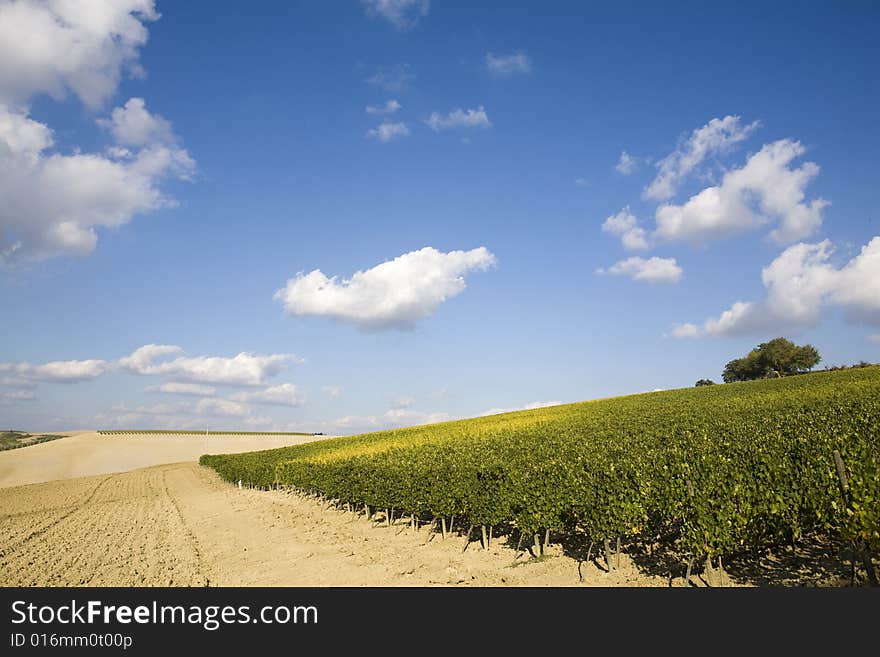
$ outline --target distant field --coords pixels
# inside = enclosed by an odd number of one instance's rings
[[[65,437],[66,436],[55,434],[32,434],[21,431],[5,431],[0,433],[0,451],[8,450],[31,446]]]
[[[445,522],[454,516],[459,527],[473,526],[517,533],[539,551],[549,532],[607,546],[617,538],[642,550],[661,543],[698,557],[714,557],[798,541],[811,533],[880,546],[880,366],[778,379],[658,392],[328,440],[274,450],[243,454],[203,456],[201,460],[227,480],[262,487],[284,486],[318,494],[358,508]],[[846,499],[842,494],[833,456],[835,449],[841,455],[847,481]]]
[[[221,435],[270,436],[293,436],[324,435],[320,433],[310,432],[281,432],[277,431],[271,432],[249,431],[218,431],[208,430],[204,431],[194,430],[158,430],[148,429],[146,430],[131,429],[127,430],[97,430],[98,435]]]
[[[63,479],[113,473],[162,464],[197,461],[201,455],[207,452],[231,453],[288,446],[322,438],[308,434],[239,434],[219,432],[209,434],[155,433],[100,434],[94,431],[75,431],[63,439],[35,444],[24,449],[0,451],[0,488]]]

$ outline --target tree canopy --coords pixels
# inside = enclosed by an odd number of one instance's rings
[[[759,344],[744,357],[732,360],[725,366],[723,373],[723,379],[725,383],[758,379],[772,377],[779,377],[802,373],[811,370],[821,359],[819,352],[810,344],[799,346],[781,336],[768,342]]]

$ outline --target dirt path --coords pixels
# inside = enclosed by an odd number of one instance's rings
[[[496,545],[486,552],[473,542],[465,553],[460,535],[443,541],[438,534],[428,542],[428,531],[413,531],[402,525],[382,528],[352,513],[323,508],[319,502],[280,491],[240,490],[220,480],[213,471],[192,463],[178,463],[122,473],[4,489],[0,499],[0,585],[72,585],[107,586],[192,585],[340,586],[463,585],[578,585],[577,562],[551,547],[552,558],[528,564],[508,546]],[[584,566],[585,584],[624,586],[667,585],[667,579],[640,574],[624,555],[620,571],[605,575],[592,564]]]

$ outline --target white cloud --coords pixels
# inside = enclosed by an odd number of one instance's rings
[[[880,344],[880,334],[873,334],[866,337],[868,341]]]
[[[285,383],[274,386],[268,387],[262,390],[236,393],[230,397],[233,401],[248,403],[256,403],[287,406],[300,406],[305,403],[305,399],[295,385],[289,383]]]
[[[427,15],[430,7],[430,0],[361,0],[367,11],[368,15],[375,17],[380,17],[399,29],[407,29],[416,25],[420,19]]]
[[[129,222],[133,216],[175,204],[160,191],[160,183],[167,178],[190,179],[196,164],[178,142],[168,121],[147,111],[143,99],[133,98],[98,123],[109,129],[115,141],[101,153],[86,153],[75,147],[69,155],[53,149],[55,141],[51,127],[30,118],[29,101],[45,92],[59,101],[72,92],[89,108],[98,109],[115,91],[124,73],[140,74],[138,51],[148,38],[144,22],[158,19],[153,0],[120,0],[113,2],[77,2],[70,0],[0,1],[0,199],[0,264],[13,264],[67,255],[89,255],[97,245],[98,229],[112,229]]]
[[[147,42],[148,33],[144,23],[158,19],[153,0],[115,0],[111,2],[75,2],[68,0],[19,0],[0,2],[0,103],[20,107],[36,94],[47,93],[57,100],[63,99],[72,90],[89,108],[97,108],[116,90],[124,71],[140,76],[141,72],[137,62],[139,48]]]
[[[331,399],[335,399],[339,397],[342,391],[339,386],[328,386],[330,385],[321,387],[322,392],[328,395]]]
[[[622,151],[618,161],[615,166],[615,170],[622,175],[629,175],[635,172],[639,164],[639,159],[632,156],[625,151]]]
[[[400,396],[391,398],[390,405],[392,409],[402,409],[409,408],[415,404],[415,398],[411,396]]]
[[[247,416],[242,421],[245,426],[257,429],[267,429],[274,426],[275,424],[274,420],[268,416]]]
[[[25,388],[27,389],[36,387],[36,383],[22,377],[13,376],[13,377],[2,376],[0,379],[0,386],[19,388]],[[15,367],[10,362],[5,364],[0,364],[0,372],[4,371],[2,366],[6,365]]]
[[[349,279],[328,278],[324,273],[316,269],[307,274],[300,273],[287,281],[286,286],[275,293],[274,299],[281,302],[288,314],[303,316],[311,315],[328,317],[366,329],[411,328],[417,321],[433,314],[443,302],[463,292],[465,288],[464,274],[476,270],[485,270],[497,263],[495,256],[484,247],[463,251],[441,252],[431,247],[426,247],[421,250],[410,252],[365,271],[358,271]]]
[[[345,416],[327,423],[329,429],[339,429],[353,431],[373,431],[385,428],[421,425],[448,421],[451,417],[445,412],[426,412],[407,409],[391,409],[382,415],[376,416]]]
[[[675,258],[665,258],[653,257],[646,259],[636,256],[619,261],[606,270],[601,269],[597,270],[597,274],[625,275],[637,281],[643,281],[653,283],[675,283],[679,281],[683,272],[682,268],[678,265]]]
[[[182,353],[182,349],[178,346],[149,344],[139,348],[129,356],[119,359],[118,364],[129,371],[137,374],[162,376],[173,380],[226,385],[264,385],[267,379],[275,375],[296,357],[289,354],[259,355],[243,352],[233,357],[187,357],[179,355],[174,359],[158,361],[163,358]]]
[[[86,360],[54,361],[39,365],[33,365],[27,362],[15,363],[0,363],[0,373],[7,373],[13,375],[11,380],[22,379],[33,382],[73,383],[94,379],[106,372],[109,367],[109,363],[103,360],[91,359]]]
[[[438,132],[442,130],[457,128],[488,128],[492,125],[483,106],[477,108],[464,110],[456,108],[444,116],[436,112],[432,113],[425,122],[431,129]]]
[[[404,122],[391,122],[385,121],[377,127],[369,130],[366,134],[367,138],[372,138],[384,143],[391,141],[396,138],[408,136],[410,133],[409,129]]]
[[[382,421],[387,425],[402,426],[409,426],[425,424],[431,424],[445,421],[449,419],[449,415],[444,412],[424,412],[401,408],[389,409],[382,417]]]
[[[131,408],[123,403],[113,405],[110,412],[97,414],[93,419],[101,426],[127,428],[153,428],[205,430],[207,424],[213,429],[222,428],[229,429],[228,423],[232,422],[240,427],[265,427],[275,424],[270,417],[254,415],[248,405],[225,399],[207,398],[192,402],[165,403]]]
[[[379,87],[388,92],[398,92],[406,88],[411,81],[417,77],[412,73],[409,64],[401,64],[388,68],[379,68],[375,74],[365,80],[368,83]]]
[[[581,177],[577,178],[574,181],[577,186],[588,186],[590,185],[590,181],[588,179]]]
[[[697,325],[690,323],[685,323],[681,324],[678,324],[672,327],[671,335],[676,338],[688,338],[699,337],[700,333],[700,329]]]
[[[485,64],[486,68],[491,74],[501,77],[517,74],[526,74],[531,72],[532,68],[532,64],[530,59],[523,51],[518,51],[508,55],[495,55],[490,52],[485,55]]]
[[[195,412],[200,414],[227,417],[247,417],[250,413],[250,407],[246,404],[230,400],[215,398],[205,398],[199,400],[194,408]]]
[[[564,404],[560,401],[548,401],[544,402],[533,402],[520,407],[504,408],[492,408],[480,414],[480,416],[484,416],[528,410],[532,410],[540,408],[544,408]]]
[[[32,391],[26,390],[17,390],[13,391],[0,391],[0,405],[8,405],[22,401],[30,401],[35,399],[35,395]]]
[[[369,114],[380,115],[397,113],[403,106],[396,100],[392,99],[387,101],[384,105],[370,105],[366,106],[365,111]]]
[[[145,100],[135,97],[128,100],[123,107],[113,108],[110,119],[98,119],[97,124],[109,131],[117,144],[124,146],[133,146],[138,147],[153,143],[174,144],[177,140],[169,121],[160,116],[152,114],[146,109]],[[120,155],[124,155],[124,151],[116,151]]]
[[[765,300],[754,302],[737,302],[718,316],[709,318],[699,327],[692,324],[682,324],[672,330],[675,337],[719,336],[733,336],[814,326],[820,321],[823,307],[838,307],[844,310],[849,320],[880,326],[880,237],[874,237],[857,255],[839,269],[828,263],[834,249],[828,239],[817,244],[799,243],[788,248],[762,271],[762,278],[767,294]]]
[[[157,385],[149,386],[144,390],[147,392],[155,392],[173,394],[178,394],[202,396],[213,396],[216,392],[216,388],[205,385],[190,383],[167,382]]]
[[[26,111],[14,111],[0,104],[0,199],[0,264],[42,260],[61,255],[89,255],[96,246],[99,228],[116,228],[128,222],[135,215],[174,205],[173,200],[163,195],[158,185],[167,178],[189,179],[194,171],[195,163],[186,151],[173,143],[173,133],[161,135],[162,141],[142,142],[137,150],[119,149],[103,154],[77,152],[67,155],[52,151],[53,135],[49,127],[29,118]],[[131,111],[151,117],[144,107],[128,101],[125,109],[116,108],[118,120],[125,121]],[[132,139],[137,137],[135,129],[126,125],[119,130]],[[141,137],[157,137],[148,128]]]
[[[709,156],[726,152],[734,145],[746,139],[759,125],[758,121],[745,125],[741,125],[739,116],[728,115],[722,119],[714,118],[705,125],[694,130],[688,139],[669,155],[656,163],[659,172],[655,178],[644,190],[644,196],[649,199],[664,201],[672,197],[683,180]]]
[[[743,167],[726,172],[720,185],[708,187],[692,197],[683,205],[662,204],[655,213],[657,228],[654,234],[661,241],[686,241],[698,244],[711,240],[758,228],[775,220],[779,224],[769,234],[777,242],[790,242],[809,236],[821,225],[822,211],[828,202],[820,198],[805,203],[805,187],[819,173],[819,167],[810,161],[797,168],[791,168],[791,162],[806,151],[799,142],[787,139],[764,145],[759,152],[751,156]]]
[[[620,237],[624,248],[628,250],[645,250],[649,248],[648,237],[647,231],[638,224],[638,220],[631,212],[628,206],[616,214],[610,216],[602,223],[602,230],[613,235]]]

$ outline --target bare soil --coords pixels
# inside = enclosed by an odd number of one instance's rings
[[[498,536],[488,550],[481,549],[476,530],[466,550],[460,526],[445,541],[438,532],[409,528],[408,518],[397,519],[389,528],[381,511],[368,521],[363,513],[338,509],[316,499],[284,491],[261,491],[236,488],[192,460],[124,471],[146,460],[168,458],[184,453],[194,460],[205,450],[201,439],[145,438],[148,443],[131,442],[131,437],[106,437],[86,434],[1,454],[0,457],[47,453],[41,460],[22,459],[0,476],[4,482],[91,470],[92,476],[0,488],[0,585],[5,586],[515,586],[685,586],[684,555],[624,547],[618,568],[608,572],[596,547],[586,562],[587,546],[570,541],[551,545],[541,559],[516,549],[516,533]],[[847,586],[850,572],[840,547],[820,540],[770,554],[725,561],[725,572],[709,578],[697,563],[689,585],[762,586]],[[87,450],[79,455],[66,449],[78,440]],[[237,438],[239,450],[254,449],[250,439]]]

